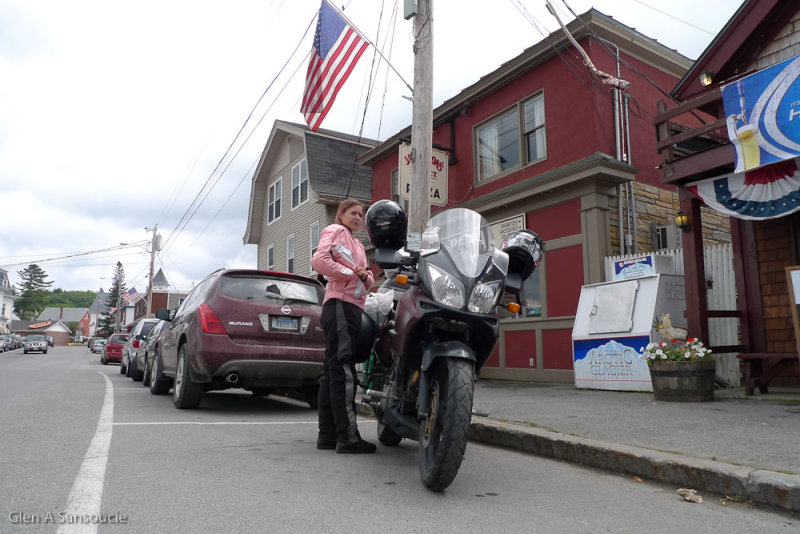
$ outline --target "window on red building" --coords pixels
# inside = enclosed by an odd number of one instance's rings
[[[544,95],[540,93],[533,97],[519,103],[502,114],[491,119],[477,128],[476,150],[478,155],[478,180],[484,180],[517,169],[534,161],[542,159],[546,156],[544,108]]]

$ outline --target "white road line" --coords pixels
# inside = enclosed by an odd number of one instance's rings
[[[89,446],[83,462],[70,492],[64,512],[64,516],[76,521],[61,523],[57,531],[59,534],[74,533],[97,533],[98,521],[91,517],[100,515],[100,509],[109,449],[112,435],[114,403],[114,391],[112,383],[106,374],[98,371],[103,377],[105,381],[105,396],[94,436]]]
[[[160,425],[301,425],[312,424],[316,425],[317,421],[298,422],[294,421],[280,422],[274,421],[276,422],[189,422],[175,421],[173,422],[166,421],[162,422],[138,422],[114,423],[114,426],[137,426]]]
[[[164,421],[162,422],[123,422],[113,423],[113,426],[140,426],[163,425],[251,425],[317,425],[318,421],[289,421],[249,422],[245,421],[241,422],[204,422],[194,421],[190,422],[180,421]],[[359,420],[359,423],[368,423],[371,421],[366,419],[364,420]]]

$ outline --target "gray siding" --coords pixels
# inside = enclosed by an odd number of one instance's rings
[[[789,23],[782,29],[771,44],[766,49],[761,52],[752,68],[756,70],[764,69],[800,54],[800,10],[791,19]]]
[[[287,236],[294,234],[295,246],[294,272],[303,275],[311,275],[310,254],[310,226],[315,221],[319,221],[320,231],[328,224],[326,217],[326,206],[317,202],[317,195],[309,185],[309,200],[294,209],[291,208],[291,180],[292,168],[302,160],[304,156],[294,160],[280,171],[281,172],[270,180],[269,185],[280,177],[282,181],[281,208],[281,217],[271,224],[267,224],[266,216],[262,224],[261,239],[258,246],[258,269],[267,269],[267,253],[268,247],[271,243],[273,247],[274,270],[285,271],[287,267]],[[265,206],[264,214],[268,212]]]

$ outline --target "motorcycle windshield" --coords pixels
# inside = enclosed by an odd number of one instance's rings
[[[477,277],[482,271],[487,262],[492,258],[495,248],[491,231],[487,222],[481,215],[471,210],[462,208],[455,208],[434,215],[428,222],[422,236],[420,254],[426,256],[445,251],[462,274],[471,278]]]

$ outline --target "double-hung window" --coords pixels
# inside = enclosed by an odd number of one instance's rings
[[[273,244],[269,244],[267,248],[267,270],[274,270],[274,248]]]
[[[281,214],[281,197],[282,193],[281,180],[280,178],[269,186],[267,207],[268,211],[268,223],[271,223],[280,218]]]
[[[304,159],[292,168],[292,210],[308,200],[308,173],[307,160]]]
[[[319,221],[314,221],[310,226],[310,240],[311,248],[310,253],[312,257],[316,251],[319,245],[320,236]]]
[[[546,155],[544,108],[544,95],[540,93],[533,97],[517,104],[510,109],[480,125],[476,129],[477,176],[479,181],[486,180],[493,177],[519,168],[537,160],[543,159]]]
[[[294,273],[295,246],[295,242],[293,233],[287,237],[287,272]]]

